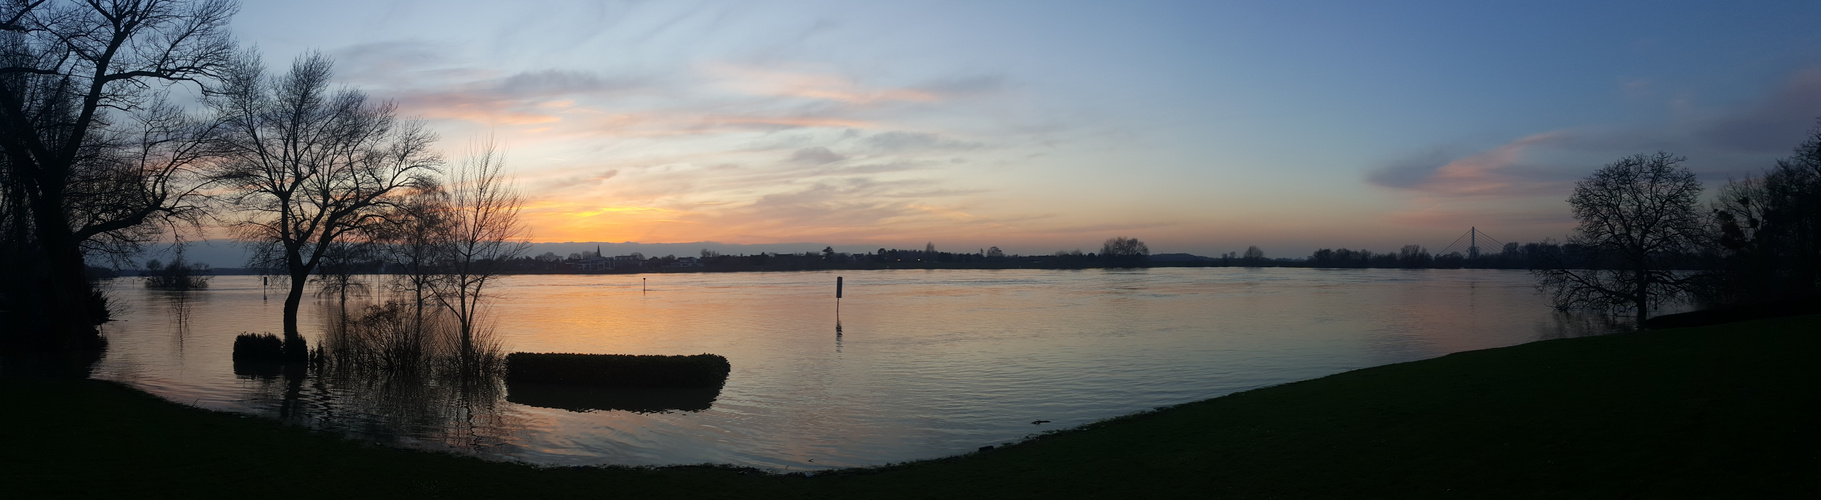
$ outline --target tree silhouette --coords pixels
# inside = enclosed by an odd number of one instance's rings
[[[385,209],[399,203],[411,192],[432,189],[440,158],[430,149],[434,136],[415,123],[399,122],[390,103],[373,104],[358,90],[330,91],[331,62],[325,55],[310,54],[299,57],[284,75],[268,76],[256,53],[239,56],[226,73],[222,90],[208,101],[225,120],[223,142],[228,156],[217,178],[233,191],[230,200],[238,207],[240,237],[269,246],[290,279],[283,311],[283,325],[287,355],[300,360],[304,346],[296,322],[305,284],[334,244],[359,231],[372,231],[385,218]]]
[[[427,334],[428,315],[435,311],[435,281],[439,279],[442,268],[443,248],[448,232],[446,228],[450,210],[446,193],[439,189],[417,189],[387,208],[389,213],[373,232],[383,258],[396,267],[389,279],[389,288],[410,301],[406,305],[409,322],[407,329],[411,334],[421,337]],[[561,261],[560,257],[550,251],[537,258],[545,262]]]
[[[1146,245],[1136,238],[1122,237],[1110,238],[1104,242],[1100,255],[1108,266],[1117,267],[1136,267],[1144,264],[1148,258],[1150,251]]]
[[[492,143],[487,143],[453,168],[448,179],[448,213],[441,227],[448,233],[444,240],[444,274],[436,282],[438,300],[454,314],[459,326],[461,367],[466,370],[482,368],[475,363],[489,360],[475,339],[479,333],[479,315],[488,283],[502,272],[507,261],[525,252],[530,246],[524,240],[527,230],[517,219],[523,199],[511,178],[505,174],[503,157]]]
[[[1720,277],[1721,285],[1709,298],[1718,302],[1743,302],[1811,299],[1820,292],[1821,284],[1821,126],[1816,126],[1789,157],[1780,160],[1761,176],[1732,182],[1721,188],[1713,213],[1719,232],[1718,242],[1724,257]]]
[[[1670,261],[1693,249],[1705,228],[1695,206],[1703,187],[1691,171],[1680,165],[1685,159],[1661,151],[1653,155],[1640,154],[1622,158],[1600,169],[1578,183],[1569,201],[1579,225],[1565,246],[1579,246],[1588,258],[1587,265],[1576,266],[1558,259],[1553,265],[1533,270],[1539,281],[1539,289],[1559,308],[1579,308],[1614,311],[1630,309],[1641,326],[1651,308],[1690,292],[1695,280],[1671,271]]]
[[[10,263],[2,282],[32,290],[5,294],[13,317],[43,322],[23,330],[56,343],[99,344],[93,327],[108,318],[105,302],[85,279],[86,255],[113,249],[125,254],[157,234],[155,222],[195,221],[201,190],[199,170],[207,164],[212,123],[194,118],[165,100],[174,84],[188,83],[208,87],[233,50],[227,23],[238,5],[226,0],[168,1],[11,1],[0,5],[0,154],[0,218],[6,219],[4,258]]]
[[[1433,262],[1432,255],[1420,245],[1406,245],[1400,249],[1398,256],[1398,260],[1402,267],[1409,268],[1423,268],[1430,267]]]
[[[1243,254],[1244,265],[1252,267],[1260,266],[1264,263],[1265,255],[1263,251],[1258,246],[1250,246]]]

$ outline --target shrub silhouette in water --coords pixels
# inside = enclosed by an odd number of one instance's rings
[[[606,387],[668,387],[672,388],[695,387],[722,387],[730,370],[730,363],[720,355],[704,354],[687,356],[536,353],[517,352],[506,357],[508,383],[525,383],[579,385]]]
[[[288,345],[276,335],[268,333],[262,334],[244,333],[237,336],[234,343],[232,356],[234,373],[239,376],[276,376],[280,371],[287,360],[286,355]]]
[[[244,333],[236,337],[233,347],[233,360],[237,362],[248,361],[259,361],[282,362],[284,358],[284,343],[278,336],[268,333],[262,334]]]
[[[180,255],[177,259],[167,265],[154,260],[147,263],[147,272],[144,283],[147,288],[171,290],[184,290],[207,289],[209,278],[209,265],[198,263],[186,263]]]

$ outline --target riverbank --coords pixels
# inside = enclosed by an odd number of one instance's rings
[[[164,495],[177,496],[455,496],[662,495],[666,497],[1071,497],[1228,495],[1238,497],[1810,497],[1821,493],[1812,476],[1821,469],[1821,434],[1813,425],[1821,404],[1821,315],[1609,336],[1539,342],[1367,369],[1247,392],[1094,424],[1025,443],[958,457],[803,477],[712,467],[653,469],[599,468],[544,469],[451,455],[381,448],[256,418],[189,408],[107,382],[0,379],[0,394],[10,407],[0,418],[0,497]]]

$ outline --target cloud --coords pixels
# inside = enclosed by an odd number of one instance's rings
[[[618,78],[606,78],[591,72],[547,69],[543,70],[516,73],[495,81],[482,83],[482,89],[502,98],[534,99],[555,96],[569,96],[630,91],[645,88],[649,83],[643,79],[626,77]]]
[[[429,88],[404,91],[399,100],[413,111],[432,118],[464,120],[482,123],[535,124],[560,121],[566,113],[578,105],[576,99],[608,94],[626,93],[650,87],[650,81],[633,77],[608,78],[589,72],[557,70],[539,70],[515,73],[501,77],[478,79]]]
[[[1002,90],[1005,86],[1003,77],[996,75],[980,75],[948,79],[917,86],[917,88],[934,94],[951,98],[982,95],[994,93]]]
[[[447,47],[426,41],[406,39],[356,44],[336,50],[331,53],[336,62],[338,77],[367,84],[391,85],[400,82],[418,81],[427,72],[441,72],[443,77],[449,77],[461,73],[472,73],[471,69],[450,74],[451,64],[454,60]]]
[[[870,104],[900,101],[921,102],[933,102],[941,99],[940,95],[930,90],[867,86],[845,76],[823,73],[796,72],[721,63],[705,65],[702,72],[720,81],[721,86],[747,95],[827,100],[851,104]]]
[[[703,228],[722,228],[739,232],[728,236],[750,241],[770,241],[780,238],[828,238],[846,241],[887,241],[909,237],[923,238],[930,234],[981,233],[1003,232],[1012,229],[995,218],[976,214],[955,200],[960,193],[933,190],[934,181],[913,179],[883,180],[866,177],[852,177],[814,182],[795,189],[766,195],[747,203],[724,207],[684,219]],[[910,191],[919,192],[920,196],[902,196]]]
[[[786,62],[762,66],[722,63],[647,66],[634,73],[617,74],[580,67],[491,69],[511,66],[476,67],[457,50],[408,40],[351,47],[343,55],[351,83],[398,102],[402,113],[435,120],[434,126],[469,131],[485,126],[522,151],[537,151],[524,176],[537,206],[526,213],[541,240],[590,240],[693,241],[709,238],[731,241],[827,238],[840,241],[874,241],[972,233],[995,238],[1014,230],[998,217],[1015,216],[998,210],[986,217],[969,202],[994,203],[989,189],[969,186],[942,171],[993,153],[1029,131],[999,130],[991,142],[941,129],[942,125],[993,112],[972,104],[1005,88],[997,76],[928,77],[904,82]]]
[[[1800,142],[1806,132],[1817,125],[1816,117],[1821,116],[1821,68],[1809,68],[1792,75],[1779,87],[1745,109],[1733,112],[1698,128],[1697,137],[1712,145],[1741,152],[1781,154],[1787,153]]]
[[[1525,137],[1482,152],[1445,161],[1437,161],[1441,154],[1435,153],[1425,157],[1384,167],[1368,174],[1367,182],[1384,187],[1421,192],[1431,195],[1458,197],[1523,197],[1558,192],[1573,181],[1572,173],[1558,168],[1542,168],[1526,163],[1527,155],[1536,149],[1570,147],[1576,138],[1568,132],[1554,131]]]
[[[1684,114],[1682,120],[1629,130],[1605,130],[1590,128],[1561,129],[1528,136],[1483,151],[1455,156],[1441,150],[1374,169],[1365,178],[1371,184],[1438,198],[1511,198],[1550,195],[1566,196],[1574,182],[1601,165],[1631,154],[1667,151],[1690,158],[1685,165],[1708,181],[1750,174],[1790,151],[1817,124],[1816,117],[1821,115],[1821,67],[1795,71],[1754,100],[1730,109]],[[1624,82],[1626,89],[1648,90],[1649,81]]]
[[[825,147],[812,147],[795,150],[788,161],[795,163],[814,165],[820,165],[837,162],[847,159],[847,157],[833,152]]]
[[[1529,135],[1485,150],[1463,155],[1441,149],[1371,171],[1366,177],[1366,182],[1404,194],[1404,209],[1385,214],[1383,220],[1394,225],[1452,230],[1475,226],[1514,238],[1531,238],[1559,234],[1572,226],[1572,218],[1563,203],[1575,182],[1600,165],[1624,155],[1653,149],[1638,149],[1657,142],[1646,137],[1628,133],[1580,129],[1564,129]]]
[[[736,128],[742,130],[776,130],[798,128],[873,128],[875,124],[869,121],[829,117],[803,116],[769,116],[755,114],[751,115],[736,115],[702,116],[695,123],[698,131],[718,126]]]
[[[433,119],[465,121],[490,125],[537,125],[558,122],[585,107],[590,98],[625,96],[663,86],[656,78],[636,75],[604,75],[596,72],[565,69],[539,69],[507,73],[464,65],[460,54],[451,54],[449,47],[412,40],[395,40],[350,46],[336,52],[338,70],[345,81],[367,88],[377,96],[397,101],[406,113]]]
[[[860,141],[875,151],[887,153],[906,152],[929,152],[967,150],[981,147],[982,143],[949,139],[938,134],[895,131],[887,131],[868,136]]]
[[[1388,216],[1388,221],[1398,225],[1444,229],[1462,228],[1472,226],[1519,231],[1540,226],[1561,227],[1571,226],[1574,221],[1570,213],[1553,206],[1515,208],[1508,206],[1490,207],[1438,201],[1426,205],[1393,213]]]
[[[964,233],[1001,234],[1011,229],[994,218],[975,214],[959,200],[966,191],[944,191],[937,181],[922,179],[885,179],[867,176],[826,177],[781,186],[777,182],[754,184],[770,189],[764,194],[743,199],[726,196],[725,190],[738,188],[718,184],[713,192],[697,190],[643,199],[639,195],[607,207],[583,201],[544,201],[526,209],[527,217],[534,225],[560,229],[536,235],[540,241],[561,241],[567,239],[631,239],[641,241],[683,241],[702,238],[760,243],[820,239],[852,242],[926,238],[930,235]]]
[[[1528,198],[1566,198],[1574,182],[1600,166],[1626,155],[1667,151],[1688,157],[1687,167],[1705,180],[1715,181],[1753,173],[1790,151],[1816,123],[1816,116],[1821,114],[1821,68],[1811,68],[1794,72],[1758,98],[1733,109],[1687,114],[1684,120],[1631,130],[1563,129],[1531,135],[1485,150],[1463,155],[1439,150],[1374,169],[1365,176],[1368,183],[1412,194],[1414,208],[1391,216],[1395,223],[1421,224],[1447,217],[1432,211],[1435,205],[1450,207],[1465,200],[1514,200]],[[1512,212],[1514,224],[1536,218]],[[1646,87],[1647,83],[1625,84],[1629,87]]]
[[[610,169],[590,174],[562,176],[558,178],[549,179],[538,183],[540,191],[548,192],[579,188],[584,188],[594,186],[616,177],[619,173],[619,169]]]

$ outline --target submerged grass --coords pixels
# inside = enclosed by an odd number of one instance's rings
[[[166,495],[191,497],[257,493],[284,496],[499,496],[830,497],[1282,497],[1300,498],[1443,497],[1609,498],[1616,497],[1821,497],[1821,434],[1815,426],[1821,401],[1821,315],[1588,338],[1546,341],[1367,369],[1123,417],[996,449],[957,457],[802,477],[773,475],[729,467],[627,468],[544,468],[372,446],[257,418],[192,409],[106,382],[0,378],[0,393],[12,409],[0,417],[0,497]]]

